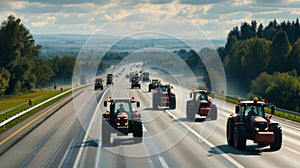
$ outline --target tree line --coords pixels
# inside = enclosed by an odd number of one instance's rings
[[[51,59],[44,60],[39,57],[41,46],[36,44],[34,39],[27,28],[21,23],[21,19],[15,18],[12,14],[6,20],[2,22],[0,29],[0,95],[16,94],[29,91],[37,87],[43,86],[47,86],[51,83],[56,82],[65,84],[71,81],[74,66],[75,62],[75,58],[70,56],[65,56],[63,57],[57,56]]]
[[[271,22],[265,28],[261,23],[257,28],[257,22],[252,20],[251,24],[245,22],[241,24],[240,28],[236,27],[231,30],[228,35],[225,47],[219,47],[217,50],[220,56],[223,61],[224,67],[226,73],[228,90],[229,94],[244,95],[248,94],[248,97],[257,96],[270,101],[283,108],[299,111],[300,109],[300,55],[300,31],[299,20],[291,22],[290,21],[279,23],[275,20]]]

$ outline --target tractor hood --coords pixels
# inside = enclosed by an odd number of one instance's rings
[[[253,122],[267,122],[266,119],[262,118],[264,117],[256,116],[251,116],[250,120]]]

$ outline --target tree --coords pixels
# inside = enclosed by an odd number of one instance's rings
[[[22,24],[20,19],[15,17],[11,15],[7,19],[6,21],[2,22],[0,30],[0,67],[3,67],[8,70],[11,76],[9,83],[9,87],[6,91],[7,94],[16,93],[22,91],[26,91],[34,88],[37,80],[34,71],[35,63],[38,56],[40,52],[40,45],[35,45],[35,41],[27,28]]]
[[[288,70],[292,70],[295,69],[298,73],[299,76],[300,74],[300,39],[298,39],[294,44],[292,48],[292,50],[288,58],[289,65],[290,69]]]
[[[10,76],[10,74],[8,70],[3,67],[1,67],[0,70],[0,95],[3,95],[6,91],[9,86]]]
[[[273,39],[272,42],[270,49],[270,56],[271,58],[270,63],[268,68],[268,72],[271,73],[276,72],[274,71],[281,72],[286,72],[288,69],[288,64],[287,62],[288,56],[291,50],[291,46],[288,39],[287,34],[283,31],[279,31]]]

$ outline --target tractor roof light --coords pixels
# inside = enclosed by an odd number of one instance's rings
[[[257,103],[258,99],[258,97],[254,97],[253,99],[254,103]]]
[[[241,100],[241,98],[239,97],[237,99],[239,103]]]
[[[196,88],[192,88],[192,91],[196,90],[194,89]]]
[[[131,99],[134,100],[134,96],[132,96]]]

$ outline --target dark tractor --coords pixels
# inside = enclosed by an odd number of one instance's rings
[[[103,114],[102,123],[102,143],[104,144],[108,144],[110,143],[111,133],[117,133],[118,136],[126,136],[130,133],[133,133],[134,141],[138,143],[142,142],[143,138],[143,124],[141,119],[141,115],[133,108],[133,104],[136,103],[137,108],[138,107],[140,106],[140,102],[134,100],[134,97],[130,98],[122,98],[110,99],[106,101],[104,101],[104,106],[107,107],[108,103],[110,103],[109,107],[109,111],[107,111]]]
[[[153,105],[153,109],[157,110],[159,105],[164,107],[168,106],[171,110],[176,109],[176,98],[175,94],[171,92],[171,88],[172,89],[174,88],[168,84],[169,85],[161,85],[157,88],[155,90],[157,91],[153,93],[153,99],[152,103]]]
[[[282,144],[282,132],[281,128],[278,123],[274,122],[270,120],[272,116],[266,116],[265,110],[268,105],[262,101],[258,101],[258,97],[254,97],[253,101],[240,101],[239,105],[235,107],[235,114],[231,114],[227,121],[227,139],[228,145],[235,146],[236,149],[242,150],[246,148],[246,143],[247,139],[252,140],[256,143],[261,147],[264,147],[270,145],[270,149],[274,151],[279,150]],[[274,114],[275,109],[273,105],[271,107],[271,114]]]
[[[103,78],[96,78],[95,81],[94,90],[100,89],[103,90]]]
[[[213,100],[208,98],[208,90],[192,90],[194,91],[190,92],[190,97],[191,99],[187,101],[186,106],[186,115],[187,119],[191,121],[195,121],[196,114],[200,115],[201,116],[205,116],[206,118],[206,120],[216,120],[217,118],[217,108],[215,104],[213,104]]]
[[[136,88],[136,87],[140,89],[141,87],[140,81],[140,77],[138,76],[133,76],[131,80],[131,89]]]
[[[152,89],[155,89],[159,87],[161,83],[161,80],[160,80],[156,78],[155,78],[151,80],[150,79],[150,83],[148,87],[148,91],[151,92]]]

